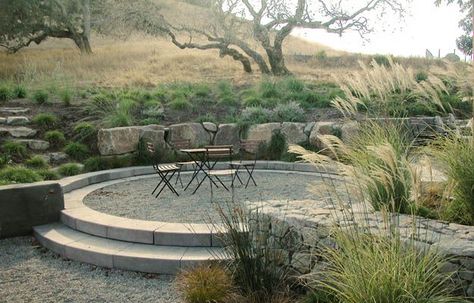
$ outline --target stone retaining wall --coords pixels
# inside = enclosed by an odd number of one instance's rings
[[[339,136],[345,142],[357,133],[360,124],[355,121],[322,121],[317,122],[299,123],[295,122],[269,123],[253,125],[243,132],[237,124],[222,124],[218,125],[210,122],[198,123],[184,123],[171,125],[167,127],[156,125],[124,127],[105,129],[101,129],[98,134],[98,148],[102,156],[120,155],[136,151],[140,139],[143,138],[159,147],[167,147],[172,140],[179,139],[189,139],[193,148],[211,144],[232,144],[238,149],[241,139],[248,139],[259,140],[269,143],[274,132],[280,132],[289,144],[299,144],[304,143],[319,148],[323,147],[317,136],[322,134],[326,135],[330,134]],[[444,134],[447,129],[454,129],[463,125],[464,121],[457,121],[452,115],[446,118],[436,117],[420,117],[397,119],[377,119],[385,121],[399,121],[408,125],[412,131],[413,137],[420,141],[431,138],[436,134]]]

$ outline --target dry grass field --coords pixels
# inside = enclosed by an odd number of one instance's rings
[[[251,82],[262,77],[254,65],[255,74],[250,75],[243,72],[240,63],[228,58],[219,58],[218,51],[181,50],[165,38],[135,35],[126,40],[119,40],[101,36],[94,36],[92,40],[94,55],[83,57],[70,41],[52,39],[38,46],[29,47],[13,55],[0,51],[0,81],[22,83],[33,88],[99,86],[106,87],[130,87],[134,86],[149,87],[159,84],[179,81],[194,82],[214,82],[225,78],[237,84]],[[286,41],[285,52],[288,68],[298,77],[304,80],[331,81],[335,75],[359,68],[358,60],[371,61],[373,57],[337,51],[316,43],[290,36]],[[204,21],[209,13],[206,9],[178,1],[166,0],[156,0],[162,7],[163,14],[170,20],[191,20],[196,27],[205,26]],[[400,59],[418,69],[426,69],[435,62],[416,58]]]

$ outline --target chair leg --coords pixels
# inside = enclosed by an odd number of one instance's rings
[[[249,177],[246,184],[245,188],[247,188],[250,182],[251,179],[252,181],[256,187],[257,185],[257,184],[254,178],[253,179],[253,174],[255,167],[251,167],[253,168],[250,170],[246,167],[246,169],[249,175]]]

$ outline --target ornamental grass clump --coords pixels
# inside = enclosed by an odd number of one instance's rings
[[[219,229],[223,231],[221,238],[225,248],[225,256],[230,259],[229,270],[232,274],[239,293],[245,298],[244,302],[264,303],[269,302],[290,302],[290,286],[295,282],[291,278],[291,268],[285,260],[288,260],[290,251],[296,250],[299,243],[290,230],[272,222],[271,218],[262,214],[259,208],[248,210],[245,206],[234,203],[217,204],[217,209],[220,216]]]
[[[438,111],[446,111],[441,98],[443,94],[449,94],[448,89],[440,77],[433,74],[429,74],[426,80],[418,82],[416,76],[416,72],[410,68],[405,67],[398,63],[393,62],[392,58],[387,58],[388,64],[383,64],[377,63],[374,59],[370,66],[360,62],[361,70],[356,72],[339,76],[336,80],[344,93],[344,97],[338,96],[332,100],[332,106],[336,108],[347,117],[353,117],[361,110],[366,110],[370,115],[377,116],[404,116],[411,113],[405,111],[413,106],[417,107],[419,104],[427,106],[435,105]]]
[[[458,288],[451,278],[452,273],[443,273],[439,270],[449,259],[428,244],[436,238],[435,233],[424,229],[416,216],[395,213],[396,192],[401,195],[397,198],[406,197],[405,190],[397,191],[393,179],[397,179],[397,173],[392,176],[392,171],[398,171],[395,155],[397,147],[384,143],[376,153],[384,154],[388,148],[390,157],[381,156],[375,161],[386,160],[378,169],[369,171],[375,175],[375,180],[387,194],[388,202],[378,204],[380,211],[374,212],[372,198],[368,190],[374,183],[370,176],[365,178],[358,166],[349,163],[337,164],[330,157],[312,152],[296,146],[289,147],[291,151],[299,155],[302,160],[319,166],[322,171],[332,171],[336,164],[340,173],[336,183],[333,177],[321,175],[325,185],[326,199],[329,207],[338,211],[332,212],[329,224],[331,240],[321,245],[317,245],[317,256],[321,262],[318,269],[303,277],[320,303],[357,303],[366,302],[389,303],[416,303],[467,302],[464,298],[454,295]],[[350,148],[339,145],[339,149]]]
[[[461,224],[474,225],[474,145],[468,139],[453,135],[448,137],[439,139],[431,145],[431,150],[433,154],[442,164],[452,186],[452,199],[448,200],[442,213],[442,217],[447,220],[456,222]]]
[[[178,288],[180,290],[185,301],[189,303],[209,303],[207,302],[224,303],[229,302],[235,296],[234,291],[235,289],[233,283],[232,277],[224,267],[217,265],[204,264],[184,271],[179,274],[176,279]]]

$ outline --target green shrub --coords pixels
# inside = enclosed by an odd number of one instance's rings
[[[41,90],[37,91],[33,94],[33,100],[39,105],[45,104],[47,103],[49,99],[49,95],[48,92]]]
[[[192,106],[190,102],[188,101],[184,95],[180,95],[182,96],[176,96],[169,104],[170,108],[174,110],[187,110],[191,108]]]
[[[279,84],[269,79],[264,79],[266,80],[262,80],[259,86],[259,91],[260,95],[264,98],[277,98],[281,97],[281,93],[279,89]]]
[[[229,106],[235,106],[239,103],[232,86],[230,82],[222,80],[223,81],[218,82],[217,87],[217,91],[218,103]]]
[[[19,99],[23,99],[26,98],[27,94],[27,91],[24,85],[18,84],[20,85],[16,85],[13,90],[13,96]]]
[[[210,122],[218,124],[217,123],[217,118],[213,115],[209,113],[207,113],[207,114],[203,116],[199,116],[196,120],[196,122],[202,123],[206,122]]]
[[[60,177],[59,173],[53,170],[45,169],[40,169],[35,172],[41,176],[43,180],[56,180],[60,179]]]
[[[54,127],[58,121],[58,119],[56,115],[52,113],[38,113],[32,120],[33,123],[42,129],[50,129]]]
[[[133,160],[131,156],[124,156],[104,157],[96,156],[87,159],[84,163],[84,171],[92,172],[95,171],[105,170],[117,168],[128,167],[133,164]]]
[[[44,169],[48,167],[48,163],[46,161],[43,157],[37,155],[27,160],[25,163],[28,168],[37,169]]]
[[[79,161],[83,160],[87,158],[89,154],[89,150],[87,146],[81,143],[77,143],[73,142],[66,145],[63,151],[73,159]]]
[[[305,83],[302,81],[294,77],[288,77],[279,85],[283,84],[284,87],[290,92],[297,93],[302,92],[305,88]]]
[[[242,110],[241,116],[241,120],[244,122],[251,124],[259,124],[266,123],[271,121],[272,113],[270,110],[260,107],[247,107]]]
[[[59,147],[63,146],[66,141],[64,134],[61,131],[56,130],[45,132],[44,139],[49,142],[52,147]]]
[[[41,176],[36,172],[27,168],[20,166],[8,166],[0,170],[0,182],[4,184],[19,183],[31,183],[35,182],[42,181]]]
[[[76,163],[68,163],[61,165],[58,169],[59,174],[65,177],[77,175],[81,173],[82,171],[81,167]]]
[[[232,296],[233,288],[233,283],[231,275],[223,268],[216,265],[200,265],[200,266],[181,272],[177,278],[178,289],[180,290],[186,302],[191,303],[225,302]]]
[[[1,153],[0,156],[0,169],[4,167],[11,162],[11,158],[10,155],[9,155],[5,153]]]
[[[94,140],[96,138],[97,134],[97,130],[95,126],[91,123],[87,122],[79,122],[74,128],[74,136],[75,140],[82,143],[86,142],[90,142]]]
[[[62,102],[65,106],[69,106],[71,105],[72,97],[72,93],[69,89],[65,89],[61,91],[60,96]]]
[[[277,105],[273,111],[273,119],[274,121],[285,122],[303,122],[306,120],[305,117],[305,113],[298,103],[294,102],[291,102],[287,104],[281,104]]]
[[[287,145],[286,140],[284,136],[281,132],[277,132],[272,135],[272,136],[270,141],[266,149],[266,159],[271,160],[281,160],[282,156],[283,156],[287,149]]]
[[[28,153],[28,151],[26,145],[22,143],[14,141],[7,141],[3,143],[2,147],[2,151],[12,159],[15,161],[20,161],[27,157]]]
[[[1,86],[0,87],[0,101],[4,101],[3,102],[10,100],[12,97],[12,93],[9,87],[3,85]]]
[[[428,80],[428,75],[427,73],[423,71],[420,71],[415,74],[415,78],[418,83],[420,83],[420,82]]]

